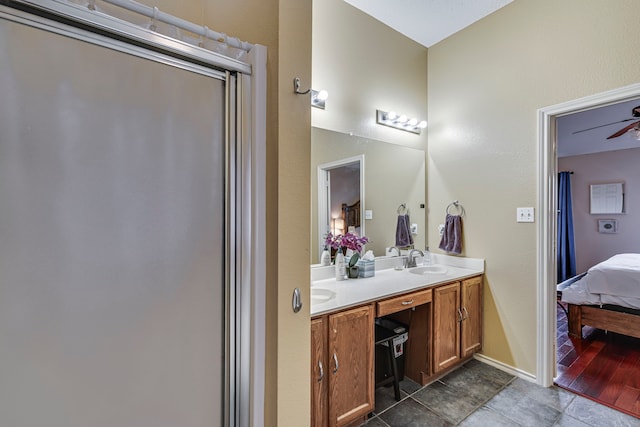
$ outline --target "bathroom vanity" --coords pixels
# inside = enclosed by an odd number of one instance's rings
[[[312,410],[311,425],[321,427],[332,426],[359,425],[374,408],[375,367],[374,334],[375,319],[381,317],[389,318],[408,326],[408,339],[404,347],[405,367],[404,375],[423,385],[431,382],[470,358],[482,345],[482,297],[484,260],[438,255],[434,261],[438,264],[394,271],[392,258],[376,259],[376,275],[370,278],[339,281],[325,277],[331,267],[326,267],[327,273],[312,269],[311,295],[311,342]]]

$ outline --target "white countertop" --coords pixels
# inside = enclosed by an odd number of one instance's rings
[[[319,267],[327,272],[312,271],[311,289],[326,289],[336,293],[334,298],[322,303],[311,303],[311,316],[315,316],[406,293],[417,289],[426,288],[471,277],[484,273],[484,260],[432,254],[433,264],[444,267],[445,273],[414,274],[409,271],[412,269],[396,270],[392,269],[392,258],[382,259],[376,259],[375,277],[342,280],[337,282],[334,277],[326,278],[327,273],[333,271],[332,267]]]

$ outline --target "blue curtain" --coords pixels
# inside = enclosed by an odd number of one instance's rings
[[[557,279],[559,283],[576,275],[575,248],[572,208],[571,185],[570,180],[571,172],[560,172],[558,176],[558,202],[557,247]]]

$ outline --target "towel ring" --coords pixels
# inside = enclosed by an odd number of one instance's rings
[[[398,215],[403,215],[407,213],[407,211],[406,204],[404,203],[397,208],[397,211]]]
[[[454,214],[460,215],[458,216],[462,217],[465,215],[465,211],[463,206],[456,200],[448,205],[446,209],[446,214],[451,215],[454,213],[450,212],[451,208],[454,208],[458,211]]]

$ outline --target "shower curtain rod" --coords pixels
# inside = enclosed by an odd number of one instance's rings
[[[177,27],[195,34],[220,42],[227,44],[229,46],[249,52],[254,46],[250,43],[242,41],[237,38],[228,36],[226,34],[214,31],[205,26],[201,26],[161,11],[156,7],[147,6],[132,0],[100,0],[105,2],[122,8]],[[96,0],[89,0],[89,8],[95,5]]]

